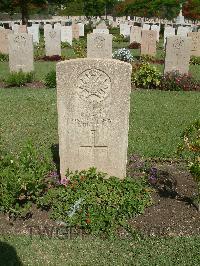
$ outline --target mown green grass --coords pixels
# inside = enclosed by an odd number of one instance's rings
[[[185,237],[163,238],[151,237],[138,240],[118,240],[104,240],[97,238],[75,239],[74,240],[44,239],[25,237],[15,236],[17,237],[10,237],[5,239],[1,237],[0,241],[0,265],[18,265],[13,263],[17,254],[19,263],[20,260],[25,265],[85,265],[89,266],[98,265],[140,265],[144,266],[155,265],[167,265],[196,266],[200,264],[200,257],[199,253],[200,245],[200,237]]]
[[[183,129],[194,120],[200,116],[200,94],[193,92],[178,92],[148,91],[134,91],[131,95],[130,122],[129,139],[129,153],[137,153],[147,157],[175,157],[176,148],[179,141],[179,137]],[[51,155],[51,146],[58,143],[57,125],[56,90],[40,89],[33,89],[17,88],[15,89],[0,89],[0,122],[2,139],[4,147],[13,152],[18,152],[24,145],[27,140],[32,140],[35,145],[41,146],[44,152]]]
[[[150,91],[144,90],[142,91],[136,91],[132,94],[131,101],[130,118],[129,141],[129,153],[135,153],[149,157],[169,157],[174,158],[176,155],[176,149],[182,132],[191,122],[200,117],[200,94],[195,92],[178,92],[168,91],[170,92],[162,91]]]

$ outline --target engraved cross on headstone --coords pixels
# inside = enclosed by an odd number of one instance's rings
[[[104,145],[100,145],[97,143],[96,134],[96,130],[91,130],[92,142],[91,144],[87,145],[81,145],[80,147],[81,151],[79,155],[82,157],[82,156],[86,157],[87,155],[88,159],[88,166],[95,166],[97,167],[101,165],[101,162],[107,159],[107,156],[108,146]]]

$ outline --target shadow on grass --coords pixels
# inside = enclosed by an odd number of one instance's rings
[[[9,265],[18,266],[22,266],[23,264],[18,256],[16,251],[14,247],[13,247],[7,243],[0,241],[0,265],[8,266]]]
[[[53,158],[53,162],[55,163],[58,175],[59,173],[60,175],[60,164],[59,149],[59,144],[53,144],[51,147],[52,156]]]

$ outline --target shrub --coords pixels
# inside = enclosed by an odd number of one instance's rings
[[[44,41],[40,41],[40,43],[36,45],[35,44],[34,51],[34,59],[37,60],[42,59],[40,58],[44,57],[45,53],[44,47],[45,49],[45,45]]]
[[[122,34],[115,34],[117,35],[113,36],[113,41],[117,43],[126,42],[128,42],[128,38],[123,36]]]
[[[5,81],[8,87],[14,87],[14,86],[18,87],[26,85],[27,83],[31,83],[34,79],[34,72],[25,73],[21,71],[19,72],[14,72],[10,73]]]
[[[71,48],[71,45],[67,42],[61,42],[61,47],[62,49],[67,48]]]
[[[118,59],[122,61],[129,62],[133,62],[133,57],[131,53],[128,49],[124,48],[120,48],[122,49],[119,49],[113,53],[112,57],[115,59]]]
[[[83,37],[83,39],[73,41],[73,48],[75,53],[78,58],[85,58],[87,53],[86,52],[86,41]]]
[[[49,163],[46,159],[42,157],[38,150],[29,142],[17,158],[2,151],[1,146],[0,149],[0,211],[6,212],[11,215],[26,215],[29,210],[30,210],[31,204],[37,201],[38,197],[42,196],[44,192],[47,188],[47,185],[44,181],[45,177],[51,169],[51,165]]]
[[[190,64],[196,65],[200,65],[200,57],[192,56],[190,59]]]
[[[45,86],[48,88],[56,88],[56,72],[57,71],[53,70],[51,71],[46,75],[45,80]]]
[[[0,53],[0,62],[8,62],[9,60],[9,55],[8,54],[4,54]]]
[[[64,221],[69,226],[84,229],[90,233],[97,234],[102,234],[113,235],[120,226],[126,225],[126,220],[133,217],[139,213],[143,213],[145,208],[149,205],[151,201],[150,192],[145,181],[143,179],[136,181],[131,178],[126,178],[123,180],[113,177],[105,180],[105,174],[96,172],[96,169],[92,168],[87,171],[84,171],[72,173],[68,173],[66,178],[61,181],[62,185],[50,189],[46,195],[41,200],[41,206],[52,208],[52,218],[58,220]]]
[[[193,200],[196,201],[198,206],[198,210],[200,211],[200,120],[197,120],[186,129],[183,133],[181,137],[182,138],[182,142],[178,147],[178,154],[179,154],[183,157],[189,157],[188,163],[188,167],[191,174],[192,174],[193,178],[197,185],[198,193],[197,198]]]
[[[176,71],[174,72],[167,73],[162,77],[161,84],[161,88],[162,90],[181,91],[200,91],[200,83],[194,79],[191,75],[184,74],[180,74],[180,73]]]
[[[142,63],[138,71],[132,73],[132,82],[137,88],[152,89],[160,88],[161,79],[161,75],[160,73],[155,66],[153,66],[148,63]]]
[[[140,49],[141,45],[141,44],[136,42],[132,42],[128,47],[130,49]]]
[[[52,56],[46,56],[42,57],[42,60],[47,61],[60,61],[64,59],[59,55],[54,55]]]

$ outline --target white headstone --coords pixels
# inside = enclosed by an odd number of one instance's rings
[[[98,171],[104,172],[111,176],[122,178],[126,177],[127,150],[128,142],[129,115],[130,105],[131,81],[131,75],[132,69],[131,64],[112,59],[77,59],[73,60],[67,60],[57,64],[57,95],[59,145],[60,161],[61,177],[64,177],[68,169],[71,171],[87,169],[91,167],[96,167]]]
[[[34,70],[33,57],[33,40],[32,35],[30,35],[26,33],[22,33],[20,34],[10,34],[8,35],[9,45],[9,63],[10,71],[13,72],[17,72],[21,71],[26,72],[30,72]]]
[[[46,56],[61,55],[61,32],[60,30],[50,29],[52,30],[47,30],[45,36],[45,48]]]

